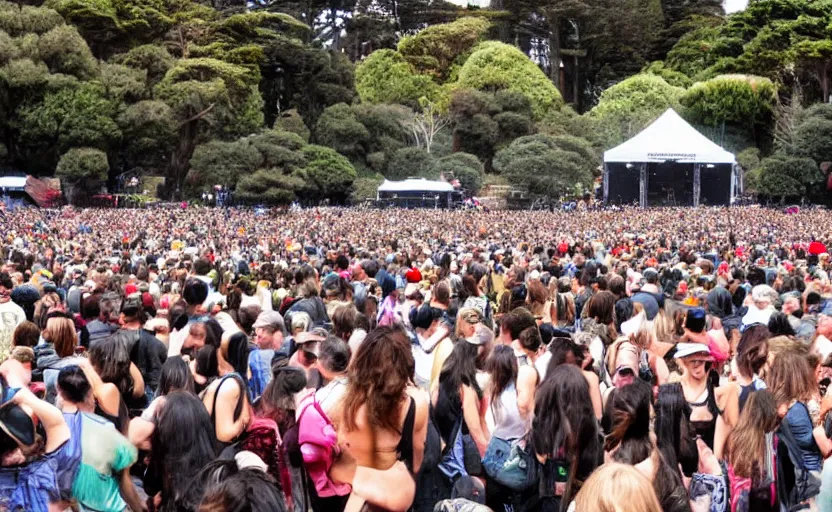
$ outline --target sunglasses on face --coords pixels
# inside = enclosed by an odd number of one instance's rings
[[[689,365],[696,366],[705,365],[711,362],[707,360],[703,360],[695,359],[697,360],[693,360],[689,361]]]

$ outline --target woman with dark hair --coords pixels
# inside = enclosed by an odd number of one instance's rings
[[[130,421],[128,437],[135,446],[144,449],[150,449],[149,441],[155,427],[154,419],[157,408],[163,404],[167,395],[178,390],[194,393],[194,383],[190,368],[181,356],[173,356],[168,358],[162,367],[159,383],[155,398],[139,417],[134,418]]]
[[[731,347],[735,347],[739,338],[741,323],[741,317],[735,313],[735,309],[732,300],[731,294],[725,287],[717,286],[708,292],[706,299],[707,311],[710,316],[719,320],[725,336],[729,342]]]
[[[528,431],[528,418],[524,418],[520,413],[517,402],[516,382],[518,371],[517,361],[512,348],[504,345],[498,345],[493,349],[489,358],[486,363],[486,370],[489,376],[489,382],[486,391],[488,402],[488,410],[486,414],[486,420],[490,427],[491,435],[504,439],[515,439],[523,437]]]
[[[689,510],[688,495],[684,487],[682,477],[692,479],[699,467],[699,453],[692,427],[688,418],[691,412],[690,407],[685,400],[681,385],[677,382],[660,386],[655,406],[655,420],[654,429],[660,462],[659,469],[662,474],[657,474],[654,480],[654,487],[664,510]]]
[[[615,295],[608,291],[600,291],[589,299],[586,308],[586,312],[581,331],[589,332],[599,337],[605,346],[611,344],[617,336],[614,319],[615,317],[615,306],[616,300]]]
[[[794,338],[796,333],[789,320],[787,315],[781,312],[775,312],[769,317],[768,329],[770,332],[770,336],[786,336]]]
[[[88,353],[90,362],[96,374],[100,377],[101,383],[91,380],[97,404],[96,413],[113,422],[118,430],[123,433],[127,432],[130,415],[139,415],[146,405],[144,384],[140,371],[130,360],[126,347],[121,341],[113,336],[92,346]],[[104,386],[105,383],[113,386]]]
[[[123,512],[129,504],[131,510],[142,510],[142,503],[130,478],[129,467],[137,461],[137,451],[127,438],[118,432],[112,423],[94,413],[95,400],[87,374],[93,371],[88,362],[84,361],[81,366],[71,365],[60,369],[57,384],[63,415],[73,434],[73,441],[81,444],[81,462],[72,487],[72,495],[85,509],[107,512]]]
[[[769,353],[768,346],[768,341],[772,334],[769,329],[762,325],[750,325],[743,333],[737,346],[736,356],[732,362],[732,372],[740,389],[738,407],[741,412],[745,404],[751,392],[766,388],[766,384],[758,376],[759,372],[767,362]]]
[[[650,410],[652,395],[651,386],[637,378],[633,383],[614,390],[607,402],[602,423],[606,433],[605,448],[608,457],[614,461],[641,467],[652,466],[654,489],[665,511],[676,511],[689,510],[687,493],[676,465],[670,465],[663,452],[655,450],[655,446],[650,436]],[[676,460],[674,451],[672,460]]]
[[[537,323],[539,325],[544,322],[546,314],[545,313],[546,305],[548,298],[548,291],[544,285],[538,280],[531,280],[527,285],[527,292],[526,301],[528,309],[534,316]]]
[[[531,442],[539,461],[544,464],[540,488],[541,510],[550,511],[565,510],[579,490],[583,482],[603,461],[603,451],[597,423],[592,407],[588,384],[578,368],[571,365],[562,365],[555,368],[537,390],[531,434]]]
[[[413,384],[415,367],[409,339],[402,330],[394,328],[378,328],[370,333],[354,355],[348,371],[348,381],[339,428],[339,436],[343,449],[355,459],[355,472],[351,482],[353,490],[350,500],[354,503],[364,501],[369,504],[391,510],[406,510],[412,503],[415,491],[415,483],[412,477],[401,478],[403,468],[414,475],[421,466],[426,441],[428,417],[428,397]],[[475,373],[476,346],[470,361]],[[372,473],[378,477],[366,480]],[[372,482],[369,488],[364,482]]]
[[[272,365],[272,378],[260,398],[255,402],[256,412],[259,417],[269,418],[276,423],[283,442],[284,460],[288,461],[288,468],[291,476],[292,498],[296,510],[308,510],[310,503],[306,490],[308,477],[304,467],[303,458],[298,442],[298,427],[296,419],[296,409],[297,397],[307,388],[307,380],[306,373],[300,368],[289,366],[287,357],[275,361]]]
[[[728,473],[731,489],[731,512],[774,511],[780,510],[780,504],[774,485],[777,473],[777,464],[776,431],[778,424],[777,408],[773,396],[764,389],[750,395],[737,424],[728,439],[725,459],[728,465]]]
[[[202,403],[193,394],[183,391],[175,391],[166,397],[165,403],[156,411],[156,428],[151,438],[152,447],[148,472],[144,483],[145,491],[153,498],[157,510],[163,512],[183,512],[195,510],[202,496],[202,490],[196,483],[195,477],[202,468],[217,457],[217,444],[210,417]]]
[[[481,458],[484,454],[488,443],[488,434],[484,426],[484,417],[481,413],[482,409],[483,392],[476,379],[477,370],[476,361],[479,347],[464,340],[459,340],[446,360],[439,377],[439,385],[433,396],[437,427],[445,443],[453,442],[454,430],[461,429],[463,436],[469,436],[478,450]]]
[[[198,508],[198,512],[283,512],[287,510],[285,503],[279,492],[275,482],[262,470],[254,468],[232,470],[232,474],[213,479],[213,485],[207,488]]]
[[[633,383],[613,390],[608,399],[605,407],[601,426],[606,434],[604,449],[613,460],[634,465],[647,459],[653,450],[653,446],[650,437],[650,411],[652,392],[650,386],[637,378]]]
[[[586,357],[592,358],[584,347],[579,346],[569,338],[556,338],[551,341],[547,352],[552,355],[542,375],[543,379],[547,378],[556,367],[565,364],[573,365],[579,367],[587,382],[590,388],[593,410],[597,419],[600,421],[603,407],[598,375],[593,371],[585,369],[591,366],[591,360],[585,360]]]

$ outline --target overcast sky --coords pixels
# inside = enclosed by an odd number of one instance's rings
[[[736,11],[743,10],[747,4],[747,0],[724,0],[724,7],[727,13],[735,12]]]

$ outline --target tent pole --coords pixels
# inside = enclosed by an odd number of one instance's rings
[[[641,208],[646,208],[648,205],[648,186],[647,163],[640,163],[640,180],[639,178],[640,191],[639,204]]]
[[[729,205],[734,202],[735,194],[735,186],[737,181],[736,164],[732,164],[731,171],[730,193],[729,200]]]
[[[603,203],[605,206],[608,202],[609,190],[609,168],[607,163],[605,161],[603,172],[603,181],[602,185],[603,189]]]
[[[698,207],[700,202],[701,186],[701,164],[695,162],[694,166],[693,187],[693,206]]]

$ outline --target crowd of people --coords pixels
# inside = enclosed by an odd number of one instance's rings
[[[53,511],[423,511],[734,512],[832,509],[832,386],[832,262],[827,251],[832,213],[825,210],[783,212],[759,207],[635,209],[560,212],[316,209],[286,211],[174,206],[143,209],[16,209],[0,217],[0,510]]]

